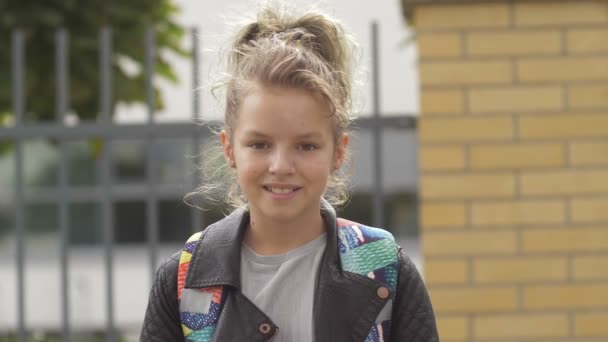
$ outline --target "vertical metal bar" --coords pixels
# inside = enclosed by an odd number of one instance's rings
[[[25,280],[24,273],[25,269],[24,265],[25,247],[24,201],[23,166],[23,142],[20,138],[15,140],[15,204],[16,208],[15,215],[16,245],[17,301],[17,310],[18,340],[21,342],[26,342],[25,309]],[[15,30],[12,34],[12,91],[13,111],[16,128],[22,124],[25,109],[24,92],[25,45],[23,32]]]
[[[200,97],[200,55],[199,32],[197,27],[193,27],[191,28],[192,60],[192,89],[194,90],[192,100],[192,115],[194,120],[202,119],[200,116],[200,104],[201,106]]]
[[[102,211],[103,231],[103,239],[105,255],[106,283],[106,342],[112,342],[116,341],[114,329],[114,316],[113,265],[113,213],[111,197],[111,141],[109,137],[104,137],[101,158]],[[107,129],[111,129],[112,94],[112,68],[111,64],[112,46],[112,32],[110,28],[106,27],[101,29],[100,38],[100,48],[101,112],[101,118],[102,122]]]
[[[111,72],[112,68],[111,66],[112,44],[112,30],[108,27],[103,27],[100,32],[100,82],[101,92],[100,96],[101,116],[101,120],[103,124],[107,124],[111,123],[111,105],[112,100],[111,87],[112,77]]]
[[[156,160],[154,151],[156,142],[154,136],[148,135],[146,147],[147,156],[146,161],[146,171],[149,194],[146,201],[147,227],[147,235],[150,262],[151,276],[152,281],[154,278],[157,265],[158,245],[158,202],[156,196],[155,176],[156,164]],[[155,114],[154,78],[155,56],[156,52],[155,39],[155,32],[151,26],[145,30],[145,74],[146,100],[148,115],[148,125],[153,126],[155,122],[154,118]]]
[[[62,341],[69,342],[71,339],[69,319],[69,296],[68,251],[69,245],[68,206],[67,199],[62,196],[59,200],[59,220],[61,240],[60,252],[61,268],[61,291],[60,295],[62,306]],[[68,87],[68,36],[64,28],[56,32],[56,93],[56,119],[63,124],[66,114],[69,100],[67,91]],[[67,172],[66,141],[61,141],[59,147],[59,186],[62,194],[67,193]]]
[[[25,108],[24,93],[24,71],[25,59],[24,32],[15,29],[12,34],[12,78],[13,86],[12,88],[14,120],[16,126],[22,125]]]
[[[374,180],[373,213],[373,224],[377,227],[384,227],[384,208],[383,204],[384,200],[383,191],[383,170],[382,145],[382,140],[380,120],[380,93],[379,44],[378,22],[372,21],[372,64],[373,86],[373,132],[373,150]]]
[[[195,123],[202,122],[200,107],[201,104],[200,99],[200,48],[198,28],[194,27],[191,29],[192,47],[192,80],[193,98],[192,107],[192,118]],[[194,156],[193,161],[198,169],[200,165],[201,161],[201,146],[202,142],[200,138],[200,131],[196,130],[193,136],[192,145],[192,151]],[[192,207],[191,212],[192,232],[200,231],[203,228],[204,222],[202,211],[196,207]],[[199,172],[192,172],[192,184],[194,190],[199,184]]]
[[[192,141],[192,152],[193,156],[192,161],[195,165],[195,171],[191,173],[192,177],[191,181],[192,185],[192,189],[196,189],[200,185],[198,176],[202,173],[199,170],[200,165],[202,160],[201,155],[201,149],[200,145],[202,142],[199,134],[195,132]],[[191,232],[195,233],[203,229],[204,221],[202,207],[200,210],[199,208],[203,203],[197,199],[194,200],[201,205],[191,207]]]
[[[155,59],[156,49],[155,32],[152,26],[148,26],[145,31],[145,68],[146,76],[145,80],[146,96],[146,102],[148,114],[148,124],[154,124],[155,105],[154,88],[153,84],[154,76]]]

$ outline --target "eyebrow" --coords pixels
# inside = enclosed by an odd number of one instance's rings
[[[296,136],[296,139],[318,139],[322,137],[322,134],[318,132],[314,131],[315,132],[309,132],[301,134]],[[253,137],[268,138],[269,136],[270,135],[254,130],[248,130],[244,132],[244,136]]]
[[[318,139],[322,137],[322,135],[318,132],[308,132],[310,133],[305,133],[297,136],[298,139]]]
[[[267,137],[267,135],[261,132],[253,130],[247,130],[242,133],[246,136],[259,137]]]

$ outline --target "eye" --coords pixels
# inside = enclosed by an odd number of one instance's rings
[[[313,151],[318,149],[319,147],[318,145],[311,143],[303,143],[298,146],[298,149],[304,151]]]
[[[248,144],[248,147],[254,150],[260,150],[267,149],[269,146],[269,144],[264,142],[256,142]]]

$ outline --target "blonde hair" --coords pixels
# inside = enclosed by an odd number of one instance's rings
[[[334,135],[337,143],[342,134],[349,132],[351,120],[349,113],[352,108],[352,67],[356,45],[337,20],[319,11],[310,11],[300,16],[291,15],[285,7],[265,5],[258,11],[256,20],[245,23],[235,36],[228,57],[228,71],[226,79],[213,89],[224,87],[226,94],[224,129],[231,138],[238,119],[237,114],[242,101],[253,88],[254,84],[271,87],[282,87],[303,89],[320,96],[330,109],[334,125]],[[201,193],[205,198],[219,200],[233,207],[246,205],[246,201],[238,186],[235,171],[227,166],[218,143],[207,149],[204,158],[203,170],[204,184],[186,197]],[[348,199],[348,184],[350,164],[350,156],[348,152],[343,167],[332,173],[323,197],[332,205],[340,205]]]

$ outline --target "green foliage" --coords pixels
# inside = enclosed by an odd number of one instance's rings
[[[28,120],[51,120],[55,118],[55,94],[56,90],[55,57],[55,31],[64,27],[69,33],[69,74],[70,100],[69,107],[81,120],[94,119],[100,110],[99,39],[101,27],[110,26],[113,32],[112,63],[113,109],[117,103],[140,103],[145,101],[144,47],[146,27],[152,27],[156,35],[155,77],[173,82],[178,82],[176,74],[164,56],[168,52],[185,57],[189,54],[180,46],[186,32],[173,20],[179,10],[172,0],[107,0],[101,1],[83,0],[0,0],[0,88],[0,112],[4,116],[12,111],[11,84],[11,32],[16,29],[23,30],[26,38],[26,111]],[[163,100],[157,87],[155,93],[157,109],[163,109]],[[124,60],[129,60],[137,72],[124,71]]]

